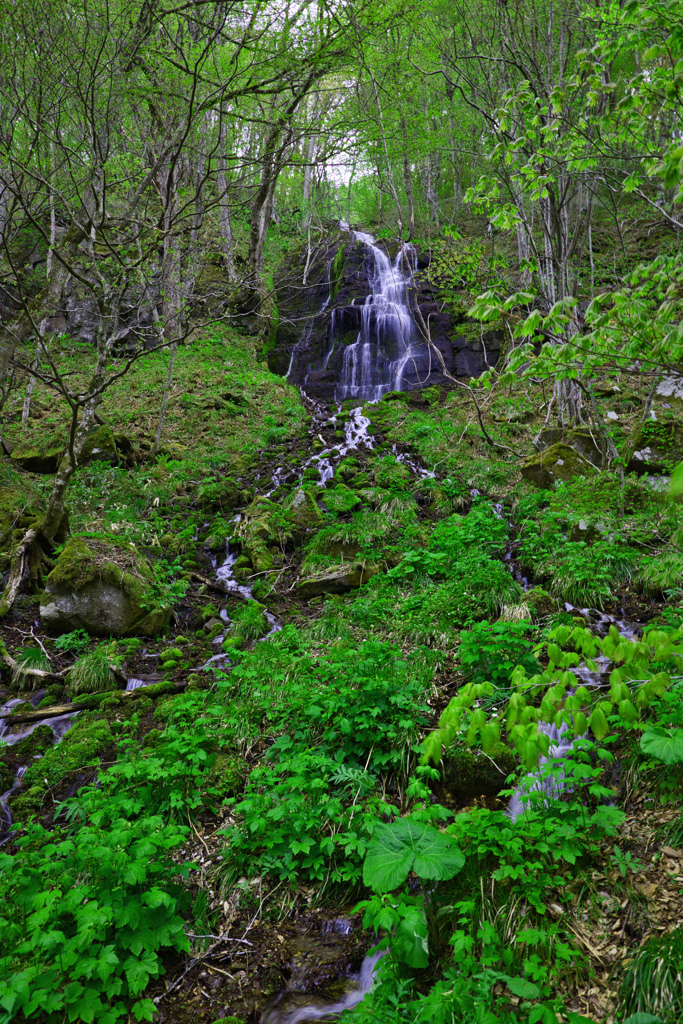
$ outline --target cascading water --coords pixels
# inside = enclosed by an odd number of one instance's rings
[[[410,244],[402,244],[393,263],[370,234],[354,231],[352,236],[367,247],[372,259],[370,290],[361,309],[361,326],[356,342],[345,347],[341,373],[335,394],[336,401],[341,402],[348,398],[358,398],[364,401],[379,401],[384,394],[392,390],[402,390],[404,369],[415,354],[416,329],[408,304],[408,294],[416,264],[416,252]]]

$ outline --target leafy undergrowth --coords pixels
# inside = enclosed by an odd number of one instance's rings
[[[464,396],[435,391],[419,403],[402,395],[368,409],[379,443],[344,460],[324,491],[305,469],[304,411],[294,391],[261,368],[241,340],[213,339],[178,354],[178,383],[199,400],[171,405],[168,440],[187,445],[151,462],[142,458],[142,408],[165,370],[141,367],[131,385],[126,430],[135,437],[137,460],[127,467],[96,463],[79,471],[74,492],[75,524],[118,532],[149,550],[155,565],[157,599],[177,612],[170,635],[151,642],[133,638],[106,645],[107,671],[87,675],[96,645],[77,631],[58,639],[34,633],[35,599],[23,598],[1,632],[22,664],[71,670],[74,691],[113,685],[107,666],[162,681],[159,692],[93,692],[70,734],[30,767],[25,791],[12,800],[19,828],[0,861],[3,906],[17,908],[0,921],[0,1020],[149,1019],[212,1021],[232,1014],[253,1024],[293,968],[285,927],[319,907],[351,909],[361,899],[367,949],[375,930],[386,948],[374,992],[349,1017],[360,1022],[443,1021],[518,1024],[618,1020],[650,1011],[669,1024],[680,996],[670,979],[659,1001],[643,999],[669,946],[647,943],[677,923],[680,904],[680,766],[659,761],[636,742],[643,728],[677,729],[681,579],[675,563],[681,506],[632,477],[622,492],[613,473],[540,492],[519,481],[519,459],[507,451],[493,456]],[[294,470],[274,495],[266,549],[274,567],[252,577],[254,600],[247,605],[212,588],[211,557],[240,542],[231,519],[267,489],[272,469],[287,462]],[[541,421],[541,397],[530,390],[484,409],[496,441],[526,455]],[[547,762],[541,789],[522,783],[528,809],[513,824],[504,811],[513,789],[548,752],[543,727],[577,734],[572,765]],[[297,598],[297,580],[347,561],[374,566],[370,581],[350,594]],[[303,480],[321,515],[298,533],[285,503]],[[224,610],[231,619],[226,670],[194,672],[219,650]],[[417,454],[436,476],[421,480],[397,459],[393,444]],[[594,609],[632,620],[645,636],[635,644]],[[215,373],[218,357],[233,361],[229,399]],[[261,643],[268,609],[285,627]],[[67,689],[55,679],[44,700],[59,704]],[[601,684],[577,688],[576,668]],[[626,409],[618,429],[637,428]],[[174,681],[191,687],[177,697]]]

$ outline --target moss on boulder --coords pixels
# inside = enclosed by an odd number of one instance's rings
[[[332,489],[325,492],[324,501],[326,506],[329,511],[339,514],[343,514],[351,511],[361,504],[361,498],[352,490],[344,484],[339,484]]]
[[[171,609],[159,607],[155,602],[154,589],[155,578],[150,564],[131,543],[109,536],[82,535],[71,538],[59,557],[56,565],[48,577],[40,608],[43,624],[62,633],[82,628],[94,635],[119,636],[130,634],[157,635],[169,622]]]
[[[13,450],[11,456],[12,463],[25,471],[43,474],[55,474],[65,449],[64,441],[49,441],[25,440],[18,443]]]
[[[252,502],[246,510],[240,523],[238,535],[243,554],[248,557],[255,573],[265,572],[273,568],[275,564],[273,553],[269,549],[271,544],[277,541],[285,530],[279,531],[275,521],[279,513],[278,506],[266,497],[259,497]]]
[[[319,525],[323,517],[321,512],[312,493],[304,488],[299,488],[285,499],[283,508],[287,522],[295,536],[302,536]]]
[[[331,567],[315,575],[299,580],[296,585],[296,594],[304,600],[326,593],[344,593],[358,588],[381,571],[379,566],[366,564],[362,562],[354,562]]]
[[[108,426],[104,425],[97,428],[90,433],[85,442],[81,455],[80,463],[84,464],[95,461],[118,462],[119,457],[115,435]]]
[[[495,796],[505,787],[507,776],[513,772],[516,766],[515,752],[501,742],[495,744],[486,756],[483,751],[470,749],[463,746],[455,746],[445,753],[442,762],[443,787],[454,800],[468,800],[481,796]]]
[[[549,489],[556,481],[568,481],[578,476],[585,477],[595,473],[595,467],[574,448],[569,445],[559,442],[527,459],[521,469],[522,477],[538,487]]]

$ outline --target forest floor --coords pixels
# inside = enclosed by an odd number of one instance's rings
[[[545,1002],[602,1023],[624,1019],[623,980],[636,951],[651,937],[670,932],[683,915],[683,824],[678,769],[656,766],[638,748],[638,732],[610,718],[613,759],[596,778],[623,816],[613,834],[572,822],[572,848],[525,837],[536,889],[493,876],[506,858],[472,837],[473,821],[503,822],[505,775],[493,783],[481,766],[480,739],[460,735],[453,746],[471,756],[469,767],[432,780],[420,774],[421,744],[464,683],[487,679],[495,685],[487,709],[508,698],[514,664],[546,669],[548,634],[559,626],[676,631],[683,621],[683,593],[678,578],[654,584],[651,565],[666,558],[683,509],[644,477],[628,476],[623,493],[615,474],[595,471],[548,491],[534,487],[519,471],[545,418],[547,397],[539,383],[478,396],[493,449],[481,429],[467,387],[395,395],[363,408],[372,440],[342,457],[326,487],[318,489],[315,453],[342,443],[350,402],[333,422],[258,360],[252,337],[223,329],[179,350],[161,455],[150,460],[157,400],[167,372],[165,356],[144,358],[100,406],[103,422],[126,439],[125,454],[81,468],[68,497],[71,531],[123,537],[162,566],[174,617],[167,635],[117,641],[121,673],[161,687],[107,694],[83,708],[58,746],[42,739],[20,755],[34,760],[29,781],[8,802],[17,826],[33,816],[55,836],[71,834],[59,807],[98,775],[129,767],[140,801],[127,815],[161,815],[184,828],[171,852],[176,864],[190,863],[178,908],[191,946],[163,952],[163,977],[150,970],[146,992],[163,1022],[281,1020],[300,1003],[342,999],[374,939],[352,908],[365,895],[361,868],[374,823],[427,806],[431,821],[455,830],[468,860],[467,876],[439,884],[440,925],[430,933],[430,961],[404,978],[405,1006],[425,998],[452,961],[448,935],[462,926],[463,901],[472,901],[468,950],[502,976],[522,972]],[[253,502],[274,488],[265,507],[271,568],[239,577],[253,588],[251,602],[220,588],[215,569],[241,542],[233,517],[255,515]],[[641,435],[649,383],[617,373],[599,383],[601,413],[625,462]],[[36,643],[45,648],[53,672],[63,671],[101,640],[61,643],[40,625],[38,592],[22,596],[0,629],[10,655]],[[28,431],[21,431],[19,398],[2,437],[8,451],[18,444],[44,450],[65,438],[67,412],[37,385]],[[340,563],[373,567],[370,581],[351,591],[303,598],[296,581],[319,578]],[[286,516],[288,500],[302,484],[318,506],[319,519],[298,533]],[[649,422],[668,428],[678,415],[678,400],[656,395]],[[515,1014],[521,1001],[499,979],[486,997],[502,1013]],[[44,495],[52,477],[5,467],[5,487],[18,475]],[[21,761],[10,746],[0,753],[7,790]],[[654,703],[652,721],[677,725],[675,703]],[[3,675],[0,700],[31,697]],[[21,829],[1,850],[21,861]],[[75,374],[85,372],[83,351],[65,352]],[[266,611],[283,627],[264,640]],[[47,703],[59,704],[68,694],[53,685]],[[404,1019],[377,1005],[377,1020]],[[518,942],[519,952],[510,960],[501,950]],[[518,778],[526,770],[508,747]],[[578,815],[571,788],[562,799]]]

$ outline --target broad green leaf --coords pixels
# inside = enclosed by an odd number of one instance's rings
[[[683,462],[676,466],[671,475],[669,489],[669,495],[672,497],[677,497],[683,494]]]
[[[376,827],[364,861],[363,878],[365,884],[379,891],[389,891],[404,883],[410,870],[414,870],[422,879],[443,880],[453,877],[464,865],[465,859],[455,841],[450,837],[439,832],[436,828],[405,818],[400,818],[392,824],[382,824]]]
[[[540,993],[539,987],[526,979],[515,977],[503,976],[507,986],[514,995],[523,998],[537,998]]]
[[[671,765],[683,763],[683,729],[667,730],[661,727],[654,727],[643,733],[640,743],[641,750],[649,756],[661,761],[667,765]]]

